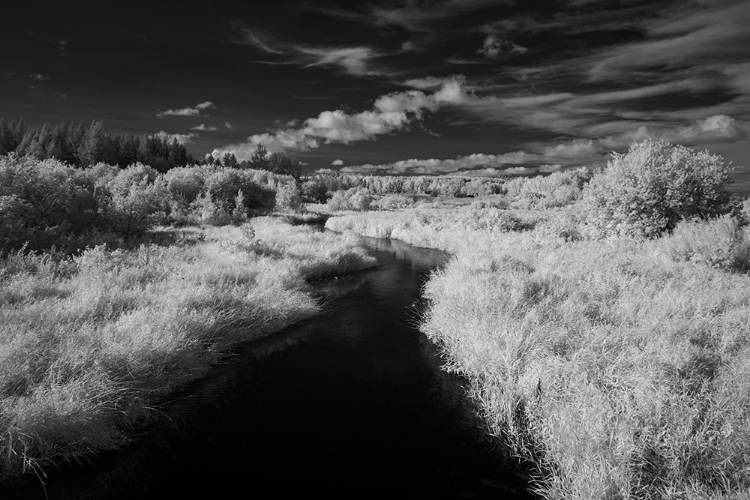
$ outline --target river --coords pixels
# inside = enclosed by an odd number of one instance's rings
[[[441,370],[438,350],[418,330],[421,287],[434,268],[444,263],[448,256],[438,251],[414,248],[396,241],[365,239],[382,265],[374,269],[320,282],[315,288],[326,304],[322,314],[272,337],[246,345],[205,379],[189,385],[161,407],[157,418],[121,450],[104,453],[83,464],[67,465],[49,472],[44,489],[36,477],[24,484],[0,489],[0,498],[98,499],[199,498],[481,498],[530,499],[502,449],[486,438],[460,379]]]

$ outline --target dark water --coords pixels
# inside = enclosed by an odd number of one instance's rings
[[[446,260],[444,254],[383,240],[367,240],[383,266],[319,284],[319,290],[326,298],[326,313],[269,339],[248,345],[207,379],[193,384],[166,404],[158,420],[122,450],[97,456],[90,464],[67,466],[49,473],[45,492],[38,480],[0,490],[0,498],[98,499],[151,498],[527,498],[521,481],[514,476],[501,451],[485,440],[459,380],[441,371],[437,351],[415,327],[418,317],[420,288],[433,268]]]

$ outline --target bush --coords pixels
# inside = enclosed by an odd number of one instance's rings
[[[191,203],[195,201],[203,188],[204,180],[203,170],[199,167],[178,167],[168,171],[164,176],[171,199],[174,200],[175,204],[182,205],[184,209]]]
[[[369,210],[373,199],[367,190],[363,188],[352,188],[345,191],[336,191],[327,203],[328,207],[333,211],[347,210],[362,211]]]
[[[711,266],[726,269],[747,269],[750,257],[750,241],[748,241],[745,228],[741,227],[737,220],[729,215],[724,215],[716,219],[705,221],[695,219],[680,222],[674,230],[671,235],[664,237],[659,243],[660,249],[674,261],[690,261],[707,264]]]
[[[299,211],[302,203],[300,192],[295,183],[280,185],[276,193],[276,205],[275,209],[278,211],[287,212],[295,212]]]
[[[383,196],[374,203],[379,209],[398,209],[411,207],[415,205],[415,201],[414,196],[410,196],[402,194],[388,194]]]
[[[275,193],[272,189],[260,186],[253,179],[253,173],[234,169],[217,169],[208,175],[205,181],[204,193],[216,210],[222,211],[229,215],[244,210],[245,214],[252,209],[272,209],[275,205]],[[236,204],[240,191],[242,192],[241,200],[244,207],[237,207]]]
[[[32,157],[18,157],[14,155],[0,157],[0,234],[0,252],[19,248],[27,241],[29,250],[34,250],[71,243],[71,238],[79,235],[100,221],[93,188],[80,180],[75,169],[55,160],[40,161]]]
[[[135,236],[139,236],[156,224],[163,223],[166,219],[166,212],[168,205],[166,183],[161,179],[153,183],[148,183],[148,178],[144,176],[142,181],[128,185],[127,190],[123,189],[125,184],[119,185],[117,177],[113,182],[112,196],[104,211],[106,215],[108,229],[120,234],[126,239]]]
[[[616,235],[634,237],[654,237],[674,228],[680,220],[696,217],[702,218],[724,214],[730,210],[729,197],[726,186],[729,182],[729,169],[721,156],[711,155],[708,151],[696,152],[686,147],[661,141],[646,140],[632,144],[627,154],[614,153],[605,170],[595,175],[584,189],[584,210],[586,214],[586,221],[594,236]]]

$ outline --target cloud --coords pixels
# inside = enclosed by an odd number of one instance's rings
[[[238,43],[243,43],[257,48],[267,53],[274,54],[283,54],[286,52],[279,50],[275,49],[265,42],[263,40],[247,27],[243,27],[241,30],[241,37]]]
[[[180,134],[171,134],[162,130],[157,133],[151,135],[162,139],[166,139],[169,143],[175,140],[182,145],[186,144],[191,143],[193,138],[200,136],[196,133]]]
[[[215,150],[214,154],[222,154],[228,151],[233,152],[237,158],[248,158],[261,143],[270,151],[292,150],[307,150],[317,148],[324,144],[338,143],[347,144],[354,142],[374,139],[378,136],[402,130],[412,123],[421,121],[426,112],[435,112],[443,106],[450,104],[462,104],[468,97],[463,88],[463,81],[459,79],[447,80],[438,90],[428,95],[421,91],[411,90],[383,95],[375,100],[372,109],[352,114],[339,110],[322,112],[316,117],[306,118],[299,128],[287,128],[250,136],[245,143],[229,145]]]
[[[231,123],[229,122],[225,122],[225,128],[229,129],[233,129],[233,127]]]
[[[747,51],[745,47],[750,46],[750,30],[746,29],[750,21],[750,5],[745,1],[725,1],[721,2],[701,2],[685,4],[670,9],[659,15],[642,23],[647,36],[644,41],[620,45],[596,54],[588,71],[589,80],[596,82],[616,79],[634,71],[649,71],[655,68],[669,69],[684,68],[693,68],[697,65],[713,66],[719,56],[726,60],[745,60]]]
[[[369,164],[344,167],[341,171],[347,173],[394,175],[420,175],[457,173],[470,176],[499,176],[521,174],[545,173],[567,168],[596,164],[603,164],[608,153],[603,146],[592,140],[577,139],[553,144],[537,144],[527,150],[521,150],[500,154],[492,154],[476,153],[451,159],[410,159],[384,164]]]
[[[177,109],[171,109],[157,113],[156,118],[162,118],[165,116],[207,116],[201,113],[201,111],[205,111],[211,109],[215,109],[216,105],[209,101],[207,101],[195,105],[194,107],[189,107]]]
[[[600,144],[613,149],[622,149],[632,142],[649,138],[658,139],[663,139],[670,142],[691,146],[704,146],[713,144],[732,143],[747,140],[750,135],[750,122],[736,119],[726,115],[715,115],[686,124],[663,124],[641,125],[617,134],[610,135],[597,140]]]
[[[199,125],[191,128],[191,130],[204,131],[213,131],[217,130],[217,127],[213,126],[206,126],[205,124],[201,124]]]
[[[35,80],[40,81],[45,81],[50,79],[49,77],[41,74],[28,74],[29,77]]]
[[[410,79],[402,82],[403,85],[421,90],[430,90],[441,87],[445,84],[463,78],[460,76],[453,75],[455,76],[441,78],[430,76],[419,78]]]
[[[296,50],[305,55],[313,57],[314,61],[308,64],[308,67],[317,65],[330,66],[339,66],[348,74],[360,76],[365,75],[383,74],[371,67],[371,60],[379,55],[372,48],[363,46],[357,47],[331,48],[314,48],[297,46]]]
[[[406,7],[392,8],[372,7],[366,19],[371,20],[378,26],[397,26],[412,32],[428,32],[432,30],[432,25],[435,21],[448,18],[487,7],[512,4],[512,0],[503,1],[499,0],[450,0],[442,2],[431,2],[421,5],[410,1]]]
[[[339,159],[335,159],[331,164],[332,165],[337,166],[341,166],[345,163],[341,160]]]
[[[497,58],[500,54],[520,53],[522,54],[528,52],[527,48],[520,46],[508,40],[502,40],[495,35],[488,35],[485,39],[482,48],[477,51],[477,54],[482,54],[486,57],[491,58]]]

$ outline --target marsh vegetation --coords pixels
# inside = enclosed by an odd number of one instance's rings
[[[536,178],[497,179],[339,176],[325,173],[301,180],[268,172],[207,165],[177,168],[161,174],[141,164],[122,169],[101,164],[81,171],[55,161],[7,156],[0,163],[0,222],[3,226],[0,369],[2,473],[6,478],[46,463],[117,446],[163,396],[185,381],[202,376],[238,342],[275,331],[319,311],[306,285],[309,279],[374,265],[352,234],[393,239],[450,252],[454,257],[423,287],[429,306],[421,319],[421,330],[442,349],[446,369],[464,376],[490,433],[512,447],[519,463],[531,472],[534,491],[543,498],[739,498],[750,486],[750,350],[748,318],[750,311],[750,233],[745,205],[727,194],[729,169],[720,157],[661,142],[644,141],[612,159],[603,171],[571,170]],[[295,213],[298,220],[315,217],[303,207],[329,215],[326,227],[343,234],[320,233],[263,216],[271,211]]]
[[[728,170],[719,157],[661,143],[635,143],[627,155],[615,155],[605,171],[570,182],[573,173],[517,181],[514,191],[478,199],[459,208],[426,203],[407,210],[341,214],[326,223],[333,230],[398,239],[419,246],[444,249],[454,254],[448,266],[433,275],[424,291],[431,305],[422,320],[421,329],[444,349],[446,368],[466,376],[491,432],[512,446],[519,460],[533,471],[535,491],[544,498],[567,499],[602,498],[741,498],[750,486],[750,371],[750,327],[750,278],[745,272],[750,262],[750,234],[741,204],[731,202],[725,191]]]

